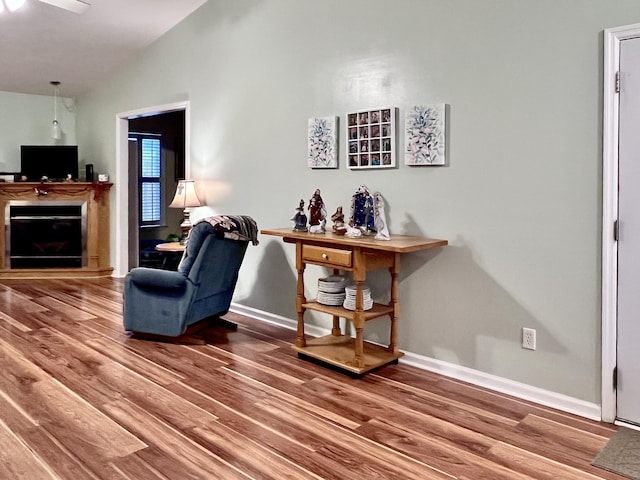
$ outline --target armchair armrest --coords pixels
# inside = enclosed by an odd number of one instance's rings
[[[133,283],[137,286],[147,288],[166,290],[173,290],[184,289],[187,281],[186,277],[179,272],[142,267],[138,267],[131,270],[128,275]]]

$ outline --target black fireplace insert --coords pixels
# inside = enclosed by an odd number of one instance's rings
[[[78,201],[12,201],[7,204],[6,221],[8,226],[6,244],[8,249],[7,256],[10,268],[80,268],[86,265],[86,202]]]

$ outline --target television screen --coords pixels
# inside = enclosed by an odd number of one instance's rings
[[[70,174],[75,181],[78,177],[78,149],[77,145],[21,145],[21,175],[26,176],[27,181],[40,181],[43,176],[47,177],[52,181],[60,181],[65,179]]]

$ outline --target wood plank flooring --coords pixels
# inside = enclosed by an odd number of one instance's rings
[[[390,365],[358,379],[297,357],[292,347],[296,333],[231,313],[226,318],[239,324],[237,331],[214,326],[206,331],[207,345],[177,345],[130,338],[122,329],[122,281],[110,278],[74,280],[0,280],[0,479],[16,480],[151,479],[380,479],[543,480],[623,479],[589,464],[617,428],[545,408],[404,365]]]

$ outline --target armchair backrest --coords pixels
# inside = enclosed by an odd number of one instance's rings
[[[218,295],[224,292],[232,293],[236,285],[240,268],[248,245],[247,241],[219,238],[216,235],[215,229],[207,222],[202,222],[195,225],[190,233],[185,254],[179,266],[178,271],[187,277],[189,281],[197,287],[194,301],[213,295]]]

